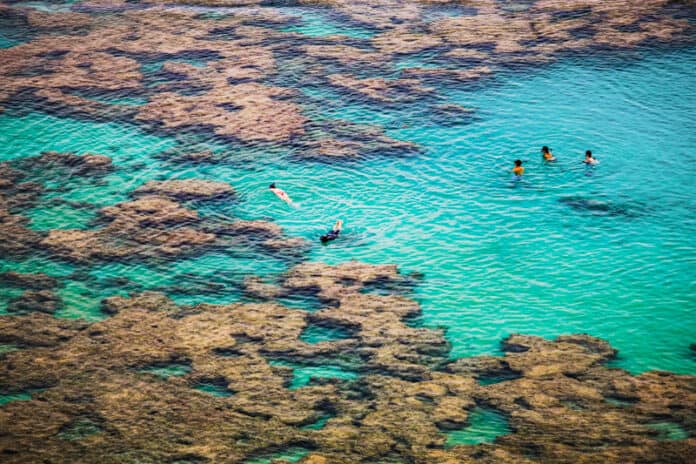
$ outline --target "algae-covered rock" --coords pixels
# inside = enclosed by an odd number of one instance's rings
[[[63,153],[51,151],[47,151],[36,157],[22,160],[22,164],[40,164],[46,169],[53,167],[69,168],[77,175],[91,175],[110,172],[114,169],[111,159],[104,155],[86,153],[88,154],[79,155],[72,153]]]
[[[0,284],[13,286],[30,289],[48,289],[55,288],[58,284],[57,278],[41,273],[29,274],[10,271],[0,272]]]
[[[421,86],[418,80],[407,79],[389,80],[381,78],[375,78],[359,79],[353,76],[344,74],[333,74],[326,77],[332,85],[349,91],[379,102],[393,103],[412,100],[418,98],[418,94],[426,94],[434,92],[434,89]]]
[[[60,298],[51,290],[26,290],[22,295],[10,301],[7,307],[7,311],[11,313],[23,313],[37,311],[39,312],[52,313],[59,309],[61,302]]]
[[[240,462],[298,446],[312,451],[300,462],[440,462],[609,462],[688,462],[696,447],[693,438],[665,439],[655,424],[664,424],[689,432],[696,424],[696,378],[654,371],[637,376],[603,365],[616,353],[605,341],[585,335],[562,336],[554,340],[513,334],[503,342],[505,356],[448,360],[448,345],[441,331],[408,327],[403,319],[420,311],[416,303],[403,296],[360,293],[368,282],[394,283],[404,279],[395,266],[377,266],[353,262],[335,266],[308,262],[291,269],[276,285],[285,295],[311,290],[336,305],[311,314],[272,303],[178,306],[161,294],[150,293],[106,299],[104,306],[111,318],[92,324],[63,321],[38,313],[0,318],[0,341],[24,348],[5,353],[0,360],[0,390],[7,392],[33,391],[29,400],[11,402],[0,408],[0,447],[11,462],[28,462],[49,454],[54,462],[120,462],[136,450],[141,459],[163,462],[179,459]],[[481,405],[495,409],[507,421],[509,429],[491,443],[449,446],[445,434],[468,426],[474,410]],[[355,371],[359,377],[311,379],[302,386],[290,388],[296,370],[308,365],[319,369],[327,362]],[[349,338],[310,344],[300,338],[309,323],[349,328]],[[201,384],[215,384],[229,393],[217,396],[198,391]],[[516,372],[493,383],[481,383],[481,376]],[[611,398],[631,398],[630,406],[613,405]],[[306,428],[320,417],[329,417],[323,426]]]
[[[228,183],[221,182],[193,179],[185,180],[150,181],[134,190],[134,195],[156,195],[173,198],[180,200],[221,198],[230,196],[234,194],[234,190]]]

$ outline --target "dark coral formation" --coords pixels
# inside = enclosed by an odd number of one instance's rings
[[[33,182],[22,182],[24,174],[12,168],[6,163],[0,163],[0,255],[7,256],[18,256],[27,254],[36,248],[41,239],[40,235],[30,230],[27,226],[29,222],[27,218],[17,213],[21,210],[35,204],[42,190],[42,186]]]
[[[246,304],[179,306],[160,292],[107,297],[101,307],[108,319],[91,324],[52,317],[64,304],[58,296],[59,280],[42,274],[1,273],[0,284],[20,290],[0,319],[0,343],[13,346],[0,356],[0,393],[32,395],[30,400],[9,402],[0,407],[0,457],[6,463],[43,462],[239,462],[295,447],[307,450],[304,464],[374,462],[444,463],[693,462],[696,451],[696,378],[652,371],[635,376],[605,364],[617,354],[607,342],[587,335],[570,335],[551,340],[515,334],[502,341],[503,355],[451,360],[445,331],[406,323],[420,313],[419,305],[407,296],[417,277],[400,274],[396,266],[348,262],[336,266],[305,261],[270,281],[250,276],[243,281]],[[371,38],[351,39],[339,35],[315,38],[280,30],[297,20],[278,8],[243,9],[213,19],[191,8],[172,8],[171,4],[233,6],[267,3],[259,0],[217,0],[132,2],[81,2],[71,11],[51,14],[0,4],[0,13],[32,30],[28,41],[0,51],[0,104],[84,118],[118,120],[157,133],[184,137],[193,134],[241,146],[283,145],[298,159],[350,159],[367,155],[418,153],[417,145],[390,137],[382,127],[319,117],[304,92],[314,86],[331,86],[332,91],[374,105],[429,105],[445,123],[468,121],[474,111],[444,102],[437,90],[447,85],[470,86],[510,67],[548,63],[563,54],[602,48],[619,49],[689,40],[693,27],[680,16],[689,3],[663,0],[605,2],[592,0],[523,2],[515,8],[495,0],[401,2],[396,0],[307,0],[297,4],[320,4],[375,33]],[[23,211],[36,205],[45,189],[31,174],[49,172],[56,178],[101,177],[118,168],[104,155],[49,152],[0,166],[0,255],[16,258],[38,252],[79,265],[137,259],[154,263],[213,250],[297,258],[309,247],[304,239],[286,236],[278,225],[268,221],[209,217],[197,205],[236,198],[230,184],[201,179],[150,181],[128,193],[127,201],[100,208],[93,229],[33,231]],[[488,444],[448,447],[446,433],[466,426],[474,409],[489,407],[506,416],[511,432]],[[347,378],[315,377],[306,386],[292,383],[300,370],[333,365]],[[168,152],[160,155],[175,162],[217,162],[228,155],[203,151],[192,153]],[[310,343],[301,334],[315,326],[341,331],[342,337]],[[466,14],[433,18],[426,13],[431,6],[452,3],[467,9]],[[277,301],[297,297],[317,301],[316,312],[290,309]],[[662,434],[656,424],[666,424],[684,432],[678,439]],[[401,58],[424,64],[393,67]],[[586,211],[607,209],[583,204]],[[218,396],[199,390],[211,386]]]
[[[519,462],[690,462],[696,451],[696,409],[696,377],[651,371],[637,376],[603,365],[617,354],[606,342],[587,335],[563,336],[553,340],[515,334],[503,341],[504,356],[450,360],[442,331],[407,327],[403,318],[419,311],[418,304],[401,296],[364,293],[366,287],[377,285],[386,289],[404,278],[394,266],[374,266],[356,262],[335,266],[306,263],[289,270],[276,289],[280,292],[311,292],[332,306],[313,313],[291,309],[274,303],[178,306],[157,292],[109,299],[104,304],[113,317],[91,325],[66,322],[40,314],[0,318],[0,341],[24,348],[6,353],[0,362],[0,389],[5,392],[34,391],[31,401],[13,401],[0,408],[0,448],[5,462],[131,462],[237,462],[298,446],[309,451],[303,463],[408,462],[426,463]],[[512,432],[489,444],[445,447],[445,431],[466,426],[470,412],[482,405],[505,414]],[[288,388],[293,366],[324,362],[335,363],[360,374],[356,380],[316,379],[301,388]],[[299,338],[306,326],[317,323],[346,328],[347,338],[310,344]],[[665,440],[652,425],[668,420],[688,433],[688,439]],[[229,393],[215,396],[199,390],[201,385],[214,385]],[[499,382],[483,383],[480,378],[501,375]],[[306,427],[320,421],[326,425]]]
[[[133,201],[103,208],[100,213],[107,223],[103,228],[92,230],[51,230],[41,244],[57,255],[77,261],[88,261],[92,259],[111,259],[133,257],[160,256],[173,256],[191,252],[204,245],[215,241],[215,236],[190,226],[199,219],[196,211],[188,209],[175,202],[162,197],[146,196]]]
[[[135,191],[137,199],[102,208],[99,212],[99,220],[105,224],[101,228],[87,230],[52,229],[40,243],[54,255],[77,262],[89,262],[95,260],[162,259],[199,253],[215,248],[240,247],[255,247],[270,253],[301,254],[306,247],[306,242],[302,239],[284,236],[280,227],[260,221],[219,222],[200,217],[197,211],[189,208],[170,198],[189,199],[209,199],[232,194],[233,190],[229,185],[207,181],[190,180],[178,181],[151,182]],[[150,191],[165,196],[151,195]]]
[[[104,155],[90,153],[79,155],[72,153],[62,153],[50,151],[41,153],[39,156],[26,158],[19,160],[18,165],[26,169],[34,169],[38,167],[42,170],[60,169],[64,170],[63,175],[68,178],[72,175],[83,176],[92,176],[104,174],[112,171],[114,167],[110,158]]]
[[[73,178],[90,180],[111,172],[114,168],[110,159],[104,155],[45,152],[38,156],[20,159],[10,164],[0,162],[0,252],[7,257],[18,258],[42,248],[52,256],[80,263],[87,263],[97,260],[164,259],[230,247],[281,256],[299,256],[306,250],[308,244],[301,238],[287,237],[279,226],[265,221],[203,219],[195,209],[184,203],[189,201],[232,200],[236,191],[228,183],[199,179],[149,181],[132,192],[133,200],[105,207],[98,211],[96,229],[54,229],[44,233],[36,232],[29,227],[29,220],[20,213],[36,205],[44,189],[43,185],[34,181],[22,182],[30,174],[39,178],[60,178],[65,183]],[[45,291],[56,285],[35,287],[40,278],[5,272],[0,278],[4,283],[42,292],[27,292],[26,296],[17,301],[18,308],[41,307],[40,301],[46,302],[46,310],[51,312],[58,306],[48,304],[50,299]]]
[[[234,190],[228,183],[203,180],[191,179],[185,180],[150,181],[135,190],[133,194],[140,195],[157,195],[180,200],[185,200],[198,199],[198,200],[230,197],[234,194]]]
[[[212,18],[188,8],[171,8],[171,4],[192,2],[152,2],[135,6],[132,2],[80,2],[79,12],[46,13],[4,6],[2,12],[33,31],[32,40],[0,51],[0,104],[30,103],[46,111],[98,119],[117,119],[166,133],[199,132],[247,144],[283,143],[296,145],[311,158],[349,158],[375,152],[368,143],[375,129],[357,130],[357,140],[337,138],[312,130],[317,124],[340,125],[344,123],[316,117],[305,106],[304,85],[329,84],[348,95],[357,95],[377,104],[430,100],[437,97],[434,86],[452,83],[463,86],[512,66],[546,63],[565,53],[601,48],[628,49],[647,44],[690,41],[692,27],[683,13],[689,4],[666,0],[604,2],[594,1],[539,1],[513,9],[495,0],[464,1],[462,14],[432,18],[427,12],[435,5],[460,5],[456,2],[431,2],[314,0],[297,4],[323,4],[350,23],[365,26],[376,33],[371,38],[352,39],[339,35],[312,38],[293,32],[283,32],[281,28],[298,19],[279,8],[244,9]],[[242,6],[266,2],[201,0],[195,5]],[[394,63],[405,57],[418,59],[427,55],[426,63],[395,70]],[[383,138],[381,143],[386,152],[401,152],[404,143]],[[132,105],[117,101],[122,96],[142,98],[142,104]]]

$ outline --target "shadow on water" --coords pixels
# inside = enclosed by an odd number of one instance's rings
[[[569,207],[578,212],[588,214],[600,216],[631,218],[636,218],[646,213],[646,207],[637,202],[633,203],[619,203],[608,200],[604,200],[580,196],[563,197],[558,200],[561,204]]]

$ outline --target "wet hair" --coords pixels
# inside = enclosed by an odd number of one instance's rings
[[[585,153],[586,157],[592,157],[592,152],[589,150],[588,149]]]
[[[276,188],[275,183],[271,183],[269,187],[269,189],[273,189]]]
[[[542,153],[548,153],[549,151],[549,150],[548,146],[543,146],[541,150]]]
[[[514,166],[520,166],[522,165],[522,161],[520,159],[516,159],[518,160],[515,160],[514,164],[516,165]]]

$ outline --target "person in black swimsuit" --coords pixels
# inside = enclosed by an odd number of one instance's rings
[[[331,231],[330,231],[326,234],[321,236],[320,239],[323,243],[330,241],[335,240],[339,235],[341,231],[343,222],[342,220],[337,220],[333,227]]]

